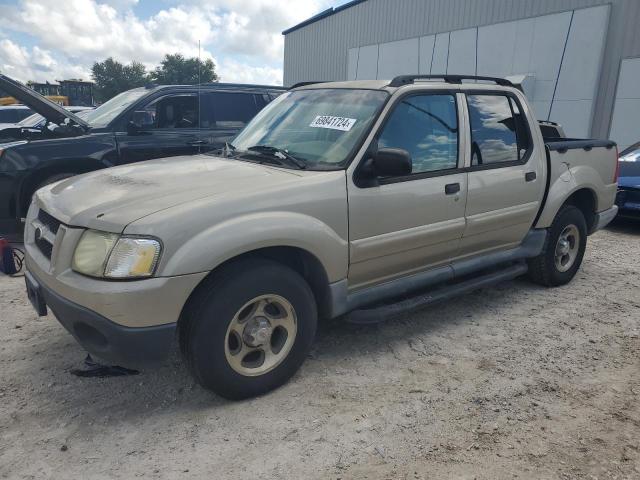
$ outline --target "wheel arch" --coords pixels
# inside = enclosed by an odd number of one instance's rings
[[[309,285],[316,301],[319,318],[325,318],[331,315],[331,294],[328,275],[321,261],[312,253],[300,247],[288,246],[275,246],[259,248],[242,253],[226,260],[217,266],[194,288],[184,304],[178,323],[182,322],[185,312],[193,298],[199,296],[202,291],[208,287],[214,276],[224,269],[233,268],[234,264],[255,258],[271,260],[286,266],[300,274]]]
[[[59,174],[67,173],[80,174],[101,169],[107,166],[93,158],[75,158],[73,159],[56,160],[55,162],[49,162],[44,165],[40,166],[25,176],[20,185],[18,193],[18,202],[17,217],[24,217],[31,201],[31,198],[40,183],[52,176]]]
[[[577,208],[581,211],[585,218],[588,235],[592,232],[595,225],[597,200],[595,192],[589,188],[580,188],[572,193],[563,204],[562,206],[569,205],[575,206]]]

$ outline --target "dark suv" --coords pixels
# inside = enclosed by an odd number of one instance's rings
[[[157,158],[201,153],[221,148],[237,134],[255,114],[284,90],[282,87],[217,83],[192,86],[149,86],[123,92],[81,118],[8,77],[0,75],[0,87],[47,119],[47,124],[38,130],[26,129],[12,133],[10,137],[0,138],[0,232],[8,235],[19,232],[32,195],[39,187],[70,176],[107,167]]]

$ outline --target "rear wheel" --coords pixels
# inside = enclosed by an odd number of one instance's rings
[[[317,320],[315,299],[306,281],[295,271],[276,262],[260,259],[252,259],[231,264],[205,282],[190,301],[181,320],[180,335],[181,350],[195,378],[202,386],[230,399],[240,399],[263,394],[285,383],[301,366],[312,344],[315,335]]]
[[[581,264],[586,247],[587,233],[586,221],[582,212],[576,207],[569,205],[561,208],[550,227],[546,242],[542,252],[539,256],[529,260],[529,276],[534,282],[547,286],[558,286],[568,283],[575,275]]]

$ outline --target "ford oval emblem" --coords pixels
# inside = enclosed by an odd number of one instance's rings
[[[35,230],[34,235],[36,240],[38,240],[42,239],[43,236],[43,232],[41,228],[39,227],[38,226]]]

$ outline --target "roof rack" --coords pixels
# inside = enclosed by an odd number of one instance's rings
[[[445,83],[461,84],[463,80],[469,80],[492,81],[499,85],[513,87],[513,83],[504,78],[484,76],[460,75],[454,75],[442,74],[440,75],[404,75],[396,76],[388,85],[392,87],[399,87],[404,85],[413,84],[415,80],[430,79],[442,79]]]

